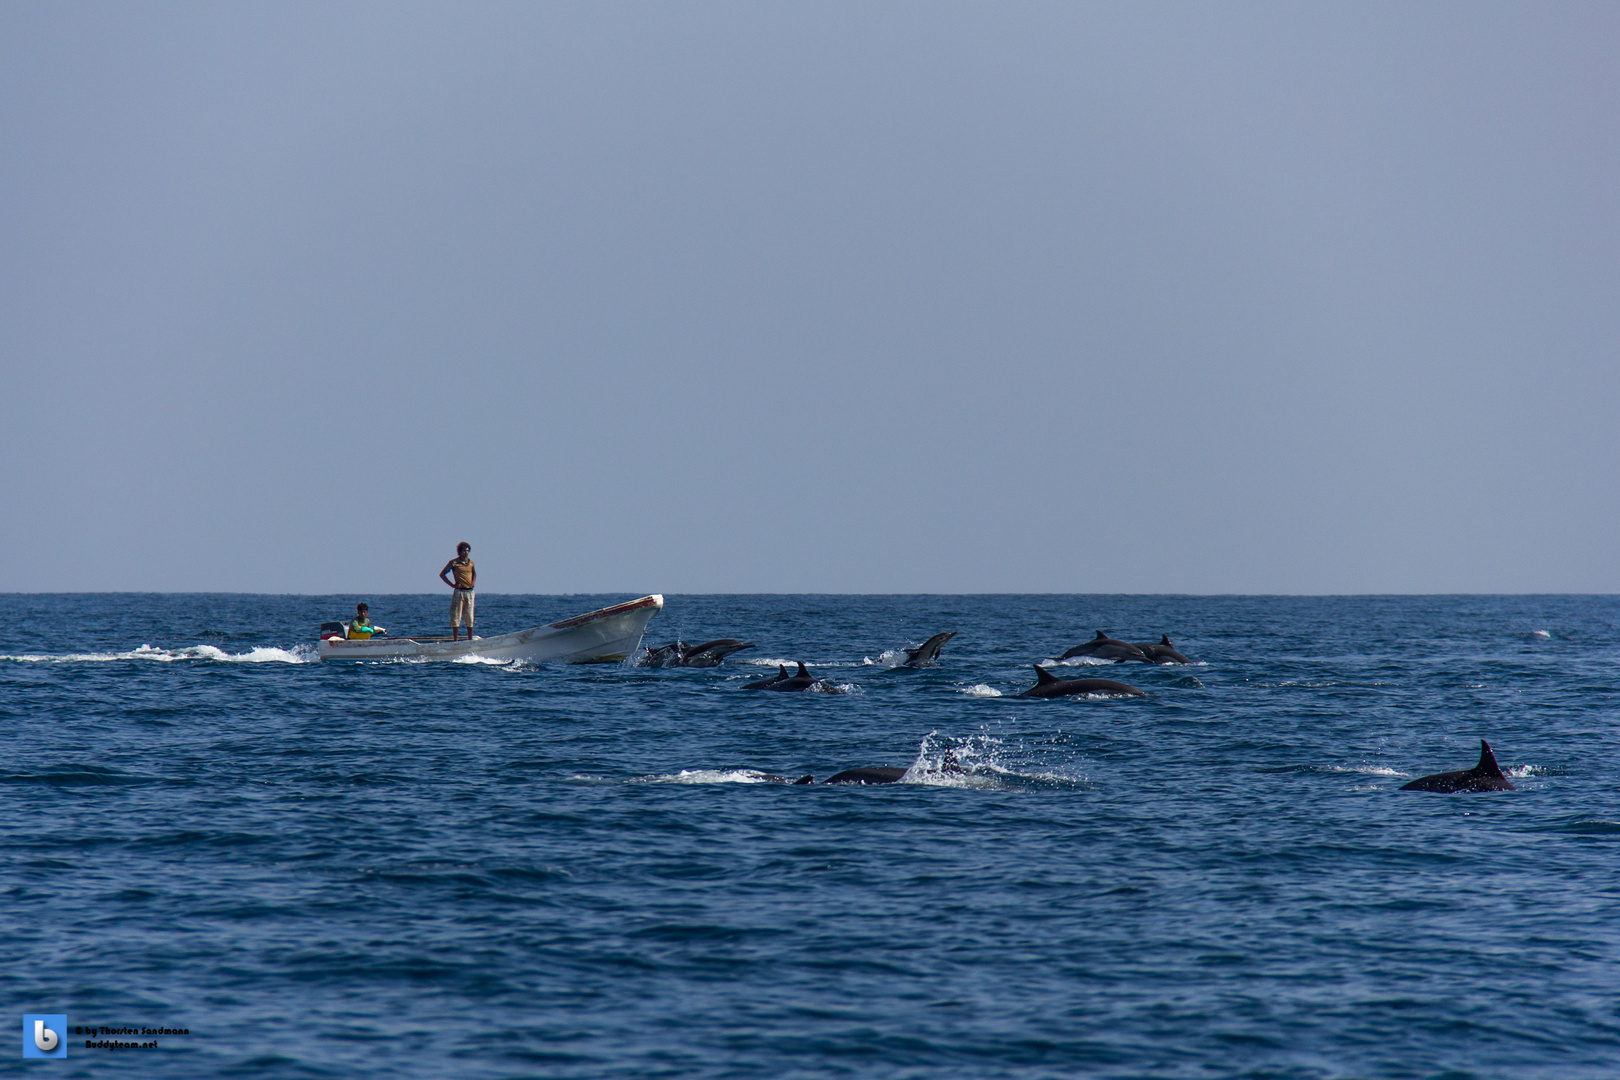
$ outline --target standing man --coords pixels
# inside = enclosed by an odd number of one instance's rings
[[[464,541],[457,544],[457,557],[447,562],[440,574],[441,580],[452,588],[451,620],[454,640],[458,640],[460,626],[464,615],[470,642],[473,638],[474,604],[474,591],[476,580],[476,572],[474,564],[470,557],[470,544]]]

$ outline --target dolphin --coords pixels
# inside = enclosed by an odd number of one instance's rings
[[[917,648],[905,650],[907,656],[900,666],[909,667],[931,666],[936,663],[943,645],[957,634],[954,632],[942,632],[931,637]]]
[[[759,770],[741,770],[752,779],[761,782],[794,785],[805,785],[814,783],[814,774],[807,774],[795,779],[791,779],[785,776],[770,773]]]
[[[663,646],[649,649],[639,662],[640,666],[661,667],[715,667],[734,652],[755,647],[751,644],[732,638],[714,640],[696,645],[688,645],[680,640]]]
[[[1038,680],[1036,685],[1017,696],[1024,697],[1051,698],[1075,695],[1145,696],[1145,692],[1133,686],[1113,680],[1097,679],[1059,680],[1039,665],[1034,665]]]
[[[1136,647],[1143,653],[1149,663],[1158,664],[1190,664],[1190,660],[1172,646],[1166,633],[1161,638],[1160,643],[1137,643]]]
[[[784,665],[779,664],[778,675],[745,684],[744,689],[768,689],[773,687],[776,683],[787,680],[789,676]]]
[[[684,654],[685,648],[684,643],[677,641],[666,645],[649,649],[638,661],[638,666],[658,667],[671,666],[672,660],[676,665]]]
[[[749,643],[733,638],[712,640],[690,648],[681,661],[681,666],[698,667],[710,667],[719,665],[726,657],[738,651],[755,647],[753,643]]]
[[[909,768],[887,767],[862,767],[845,770],[835,774],[823,782],[827,784],[886,784],[898,782],[909,772]],[[960,763],[952,747],[946,747],[941,759],[939,772],[946,774],[963,774],[968,772]]]
[[[1118,661],[1133,661],[1150,662],[1145,654],[1138,646],[1110,637],[1106,632],[1099,630],[1094,639],[1068,649],[1060,658],[1065,660],[1078,656],[1090,656]]]
[[[864,767],[848,769],[837,773],[827,779],[824,784],[888,784],[898,782],[907,772],[908,768],[890,767]]]
[[[800,660],[796,674],[775,680],[768,685],[764,689],[783,692],[796,692],[810,690],[816,683],[815,678],[810,675],[804,663]]]
[[[824,693],[841,693],[845,692],[833,684],[817,679],[809,673],[801,660],[795,674],[789,675],[783,665],[779,665],[779,674],[772,678],[744,684],[744,688],[788,692],[816,691]]]
[[[1478,764],[1472,769],[1428,775],[1404,784],[1399,790],[1407,790],[1449,793],[1462,792],[1478,792],[1516,789],[1500,768],[1488,743],[1481,738],[1481,752]]]

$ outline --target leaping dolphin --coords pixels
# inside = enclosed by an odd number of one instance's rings
[[[1036,685],[1017,696],[1023,697],[1052,698],[1075,695],[1147,696],[1145,692],[1133,686],[1113,680],[1097,679],[1059,680],[1039,665],[1034,665],[1038,680]]]
[[[687,653],[683,661],[683,666],[698,667],[708,667],[717,666],[728,656],[738,651],[755,647],[753,643],[749,643],[732,638],[714,640],[692,647]]]
[[[673,661],[677,662],[684,648],[683,642],[677,641],[663,646],[648,649],[637,662],[639,666],[662,667]]]
[[[1172,646],[1167,634],[1162,634],[1160,643],[1136,643],[1136,647],[1141,651],[1150,663],[1162,665],[1167,664],[1191,664],[1190,660]]]
[[[957,634],[954,632],[943,632],[934,635],[917,648],[905,650],[907,656],[900,666],[909,667],[931,666],[936,663],[943,645]]]
[[[1472,769],[1428,775],[1405,784],[1398,790],[1429,791],[1447,793],[1516,790],[1495,760],[1493,752],[1485,740],[1481,738],[1481,752],[1478,764]]]
[[[1138,646],[1110,637],[1106,632],[1099,630],[1093,640],[1074,646],[1063,653],[1060,659],[1066,660],[1078,656],[1090,656],[1118,661],[1132,661],[1149,662],[1148,658]]]
[[[709,667],[716,666],[732,653],[756,646],[734,638],[711,640],[698,645],[688,645],[680,640],[661,647],[649,649],[640,661],[640,666],[663,667]]]

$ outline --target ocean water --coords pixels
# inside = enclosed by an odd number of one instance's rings
[[[669,596],[647,642],[737,636],[757,644],[714,670],[312,661],[316,624],[350,614],[355,597],[122,595],[0,596],[0,992],[13,1012],[67,1014],[69,1060],[47,1064],[0,1054],[3,1075],[218,1077],[1616,1077],[1620,1066],[1620,597]],[[1100,629],[1137,642],[1167,633],[1195,666],[1067,665],[1058,674],[1125,679],[1149,698],[1017,700],[1033,668]],[[480,597],[479,630],[486,635],[557,620],[628,596]],[[1486,737],[1519,790],[1461,796],[1397,791],[1414,775],[1472,767]],[[373,617],[396,634],[439,630],[445,596],[370,596]],[[906,783],[868,788],[761,783],[751,769],[793,777],[865,765],[911,766]],[[179,1027],[154,1049],[85,1049],[73,1025]],[[762,694],[741,685],[800,659],[844,694]],[[896,650],[944,629],[958,631],[934,669],[895,669]],[[937,767],[949,747],[968,772]]]

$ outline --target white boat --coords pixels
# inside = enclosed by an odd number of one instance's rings
[[[604,663],[622,661],[638,649],[647,623],[663,607],[663,596],[654,594],[544,626],[492,637],[455,641],[448,637],[378,637],[349,640],[339,636],[325,637],[325,626],[319,645],[320,660],[377,660],[400,659],[455,661],[466,658],[522,662]]]

